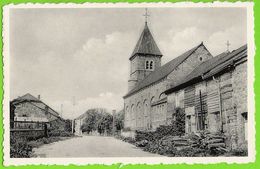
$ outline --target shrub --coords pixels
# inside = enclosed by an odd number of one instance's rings
[[[239,148],[237,149],[231,150],[230,154],[229,152],[228,155],[229,156],[248,156],[248,150],[246,149]]]
[[[10,157],[13,158],[29,158],[31,156],[32,152],[32,148],[28,143],[25,137],[22,137],[18,135],[12,134],[10,136]]]

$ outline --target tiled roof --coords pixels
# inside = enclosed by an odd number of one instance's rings
[[[27,101],[28,102],[29,102],[33,105],[43,110],[45,110],[46,106],[49,108],[48,111],[55,116],[59,117],[59,115],[56,111],[51,108],[46,104],[42,101],[35,97],[29,93],[26,94],[13,100],[12,103],[12,104],[16,104]]]
[[[187,76],[182,79],[178,82],[174,84],[171,85],[170,88],[165,91],[165,93],[170,93],[183,87],[187,85],[190,85],[194,83],[192,81],[197,78],[198,78],[201,80],[205,79],[214,75],[220,71],[224,69],[229,65],[231,64],[236,60],[242,57],[246,57],[247,53],[247,45],[245,45],[235,50],[230,53],[226,53],[226,52],[220,54],[202,63],[197,67]]]
[[[26,101],[39,101],[37,98],[28,93],[24,95],[13,100],[13,101],[17,102]]]
[[[137,54],[149,54],[153,55],[162,56],[162,54],[157,45],[147,25],[146,23],[143,31],[138,41],[130,58],[130,60]]]
[[[146,87],[164,78],[168,75],[179,65],[185,60],[198,48],[202,45],[204,44],[202,43],[197,46],[191,49],[179,56],[175,58],[169,62],[162,66],[157,69],[149,74],[146,78],[136,84],[136,86],[123,97],[125,98]]]

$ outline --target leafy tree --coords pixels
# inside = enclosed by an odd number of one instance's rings
[[[117,131],[118,129],[118,131],[124,128],[124,111],[122,111],[118,112],[115,116],[115,127]]]

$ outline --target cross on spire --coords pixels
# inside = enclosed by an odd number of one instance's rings
[[[147,24],[148,17],[150,16],[148,13],[148,11],[146,7],[145,10],[145,14],[143,15],[145,18],[145,24]]]
[[[227,48],[227,52],[229,52],[229,46],[231,45],[228,39],[226,43]]]

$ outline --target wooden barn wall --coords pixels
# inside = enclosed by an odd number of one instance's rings
[[[208,109],[208,113],[212,113],[219,112],[220,110],[220,106],[219,89],[219,83],[213,80],[210,80],[207,85],[208,86],[207,89],[207,96],[208,94],[207,99]]]
[[[194,101],[195,99],[195,86],[193,85],[191,86],[190,86],[186,88],[185,87],[184,94],[184,108],[193,107],[195,103]]]

